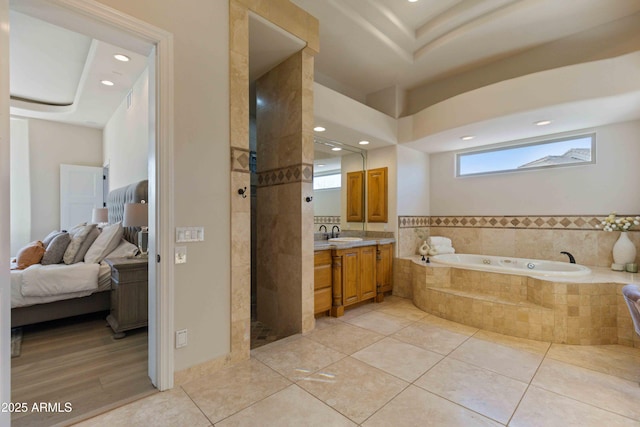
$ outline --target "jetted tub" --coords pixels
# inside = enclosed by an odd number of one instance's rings
[[[502,272],[512,274],[536,276],[569,276],[569,277],[590,275],[591,271],[588,267],[577,264],[553,261],[496,256],[491,256],[471,254],[443,254],[441,255],[430,256],[430,260],[434,263],[455,267],[494,272]]]

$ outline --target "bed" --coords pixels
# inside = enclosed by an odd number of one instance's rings
[[[12,300],[11,321],[12,327],[16,327],[74,316],[110,310],[110,292],[111,287],[110,268],[103,260],[96,269],[74,264],[68,265],[40,266],[44,267],[55,267],[57,274],[72,274],[71,278],[83,273],[78,270],[91,270],[90,274],[97,275],[98,284],[97,289],[87,289],[93,287],[84,287],[79,282],[75,292],[68,292],[63,295],[39,296],[24,296],[21,287],[24,283],[26,270],[11,270],[11,286]],[[115,223],[123,220],[125,203],[137,203],[148,200],[148,181],[144,180],[114,190],[109,193],[107,201],[109,223]],[[125,227],[123,238],[132,243],[137,245],[137,227]],[[30,271],[26,274],[35,274],[39,272]],[[79,271],[74,273],[73,268]]]

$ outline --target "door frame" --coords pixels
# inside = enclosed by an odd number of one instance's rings
[[[150,238],[150,251],[164,262],[149,263],[150,278],[155,277],[155,287],[150,287],[149,306],[149,375],[154,385],[161,391],[173,388],[174,363],[173,340],[174,306],[174,276],[172,231],[174,227],[173,205],[174,197],[173,177],[174,171],[172,157],[174,141],[173,130],[173,34],[97,2],[89,0],[35,0],[43,6],[50,8],[57,13],[71,13],[84,16],[109,28],[154,45],[152,66],[155,71],[149,97],[154,106],[150,113],[150,136],[151,142],[149,152],[149,196],[150,212],[155,213],[149,218],[150,228],[157,230]],[[9,260],[9,217],[1,217],[0,222],[0,268],[0,282],[0,307],[2,314],[0,318],[0,401],[10,401],[10,285],[7,261]],[[0,57],[0,165],[3,172],[0,176],[0,202],[9,204],[9,153],[8,148],[9,110],[9,56],[3,53]],[[0,0],[0,52],[8,52],[9,40],[9,0]],[[0,414],[0,425],[4,420],[4,414]]]

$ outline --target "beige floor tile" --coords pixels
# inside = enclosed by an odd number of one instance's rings
[[[528,383],[534,375],[544,356],[540,354],[536,354],[523,350],[491,342],[476,339],[470,338],[450,354],[452,358],[466,362],[521,381]]]
[[[357,317],[361,315],[369,312],[373,310],[374,303],[370,302],[356,307],[350,308],[345,308],[344,315],[338,318],[339,320],[344,321]]]
[[[396,332],[412,323],[411,321],[403,318],[386,314],[376,310],[345,321],[350,324],[364,328],[383,335],[389,335]]]
[[[415,386],[410,386],[361,425],[367,427],[386,427],[390,426],[399,427],[432,426],[462,427],[481,426],[501,426],[496,422]]]
[[[303,426],[308,427],[319,426],[356,426],[353,422],[297,386],[291,385],[285,389],[216,424],[216,427],[244,426],[248,427],[263,426]]]
[[[613,376],[550,359],[545,359],[531,383],[536,386],[619,414],[633,419],[640,420],[640,388],[636,382],[626,380]]]
[[[98,427],[129,426],[133,427],[160,426],[174,427],[183,426],[211,426],[210,422],[181,388],[176,388],[165,392],[157,393],[151,396],[74,425],[84,427]]]
[[[413,384],[502,423],[507,423],[517,406],[527,387],[526,383],[453,359],[447,358],[439,363],[420,378]]]
[[[371,345],[353,354],[352,357],[382,370],[408,382],[413,382],[444,357],[441,355],[388,337]]]
[[[616,345],[592,346],[586,346],[553,344],[548,353],[548,357],[557,360],[612,375],[632,381],[640,382],[640,348],[635,348]]]
[[[572,427],[599,426],[614,427],[629,427],[638,425],[637,421],[632,420],[574,400],[530,385],[525,395],[510,423],[509,427]]]
[[[447,355],[469,338],[469,336],[448,330],[434,325],[428,324],[418,321],[395,333],[391,337],[399,340],[440,354]]]
[[[347,357],[312,375],[307,379],[299,382],[298,384],[313,395],[357,423],[361,423],[395,396],[406,387],[408,383],[352,358]]]
[[[291,380],[296,381],[347,356],[342,353],[327,347],[315,341],[303,337],[304,338],[284,343],[278,342],[262,347],[251,352],[253,356],[268,366],[277,371]]]
[[[251,360],[234,365],[213,374],[185,384],[183,388],[191,398],[213,423],[217,422],[241,410],[262,399],[283,389],[292,383],[256,359]]]
[[[314,330],[319,330],[323,329],[340,324],[343,322],[337,318],[328,316],[323,316],[325,317],[320,317],[315,319],[316,321]]]
[[[403,318],[412,321],[416,321],[421,319],[429,315],[412,304],[410,305],[406,303],[397,303],[392,305],[391,305],[380,308],[375,311]]]
[[[484,330],[478,330],[478,332],[473,336],[474,338],[496,343],[515,348],[527,351],[532,353],[544,355],[548,350],[551,344],[550,342],[539,341],[522,338],[514,337],[493,332]]]
[[[343,353],[349,355],[378,341],[385,336],[369,330],[354,326],[342,322],[341,324],[320,330],[315,330],[305,336],[328,347]]]
[[[435,326],[460,334],[468,336],[474,335],[479,329],[470,326],[447,320],[433,315],[428,315],[419,321],[419,322],[430,325]]]

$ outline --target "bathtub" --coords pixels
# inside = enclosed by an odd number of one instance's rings
[[[502,272],[512,274],[535,276],[565,276],[572,277],[589,275],[592,271],[587,267],[572,263],[530,259],[515,258],[511,257],[478,255],[474,254],[443,254],[430,257],[431,262],[448,266],[460,268],[494,272]]]

